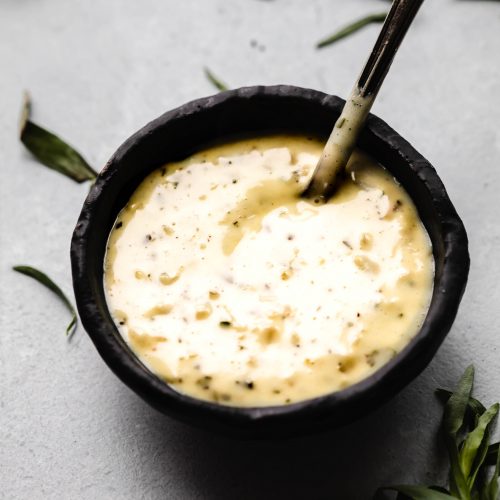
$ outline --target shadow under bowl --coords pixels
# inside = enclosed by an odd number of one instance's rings
[[[179,161],[211,144],[238,137],[255,136],[276,132],[327,137],[344,104],[342,99],[312,90],[288,86],[258,86],[238,89],[191,102],[164,114],[144,127],[125,142],[116,152],[99,175],[86,200],[74,232],[71,247],[73,285],[81,321],[103,359],[120,379],[153,407],[182,421],[201,427],[243,437],[277,437],[292,436],[334,428],[363,416],[396,394],[426,367],[451,328],[466,284],[469,266],[468,244],[465,229],[433,167],[411,145],[379,118],[370,114],[358,145],[390,171],[410,195],[431,238],[435,263],[434,291],[427,316],[419,332],[403,350],[374,374],[360,382],[341,391],[289,405],[247,408],[226,406],[197,399],[178,393],[148,370],[138,359],[124,341],[114,324],[106,303],[103,282],[103,264],[108,236],[119,212],[147,174],[168,162]]]

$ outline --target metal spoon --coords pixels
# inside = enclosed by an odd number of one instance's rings
[[[370,110],[398,49],[423,0],[394,0],[394,1],[369,58],[340,115],[325,146],[309,184],[303,195],[313,199],[317,202],[328,199],[335,191],[342,179],[345,169]]]

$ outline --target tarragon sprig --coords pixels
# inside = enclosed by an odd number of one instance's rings
[[[490,444],[491,429],[494,421],[499,412],[499,403],[494,404],[488,408],[472,396],[474,376],[474,366],[469,366],[464,373],[454,393],[441,388],[436,391],[437,395],[446,401],[441,428],[450,463],[449,482],[448,488],[401,485],[397,485],[381,488],[377,494],[380,498],[380,491],[389,490],[398,492],[398,500],[406,499],[423,500],[443,500],[447,499],[468,500],[499,500],[500,454],[499,443]]]

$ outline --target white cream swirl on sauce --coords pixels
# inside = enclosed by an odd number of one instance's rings
[[[110,236],[105,261],[105,287],[109,308],[123,337],[145,366],[180,392],[228,405],[261,406],[291,403],[345,388],[372,374],[405,346],[417,332],[425,317],[432,292],[434,265],[430,240],[408,195],[387,171],[360,152],[356,152],[348,165],[349,178],[330,202],[320,206],[299,197],[316,165],[323,143],[303,137],[274,136],[236,142],[212,148],[153,172],[142,182],[118,217]]]

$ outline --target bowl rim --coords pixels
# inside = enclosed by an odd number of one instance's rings
[[[120,146],[99,174],[85,201],[73,234],[71,245],[71,259],[74,291],[78,310],[82,323],[102,358],[120,379],[154,407],[179,419],[205,427],[223,428],[227,426],[255,431],[264,430],[268,424],[275,427],[287,421],[291,424],[307,418],[327,424],[334,411],[355,406],[362,400],[375,402],[379,398],[386,399],[384,387],[391,386],[391,397],[420,373],[430,361],[449,330],[454,319],[466,284],[469,266],[468,242],[464,226],[451,202],[441,181],[432,165],[402,137],[377,116],[370,115],[365,126],[368,131],[397,152],[422,182],[429,193],[438,216],[445,248],[443,271],[432,299],[438,303],[437,314],[428,314],[421,329],[403,350],[373,374],[359,382],[340,391],[286,405],[255,407],[227,406],[195,398],[175,391],[142,365],[131,351],[123,346],[117,338],[118,330],[109,328],[102,315],[92,284],[91,276],[95,269],[90,268],[88,239],[100,219],[96,207],[100,198],[107,195],[107,186],[119,172],[121,159],[156,130],[167,123],[188,118],[201,110],[213,109],[228,102],[263,97],[279,98],[292,96],[327,105],[340,113],[344,100],[315,90],[286,85],[245,87],[194,100],[162,115],[141,128]]]

